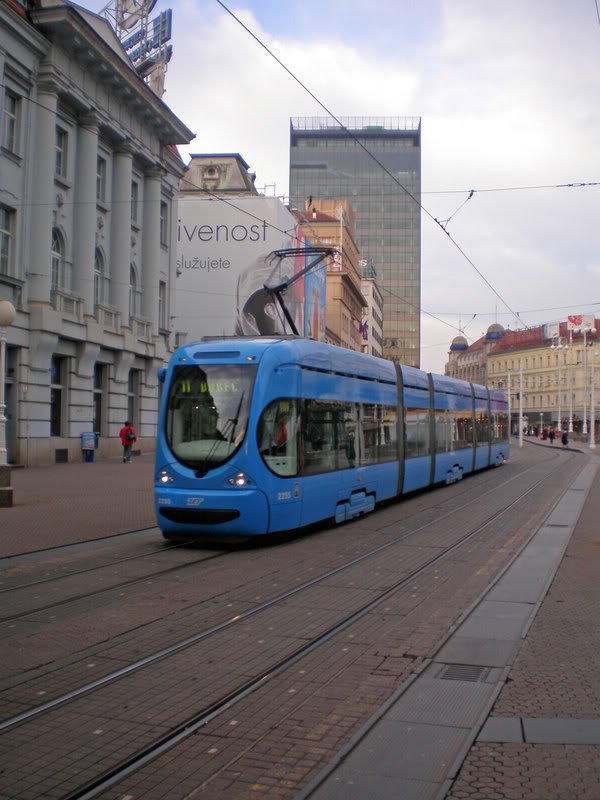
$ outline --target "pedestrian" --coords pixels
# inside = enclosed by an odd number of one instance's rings
[[[568,435],[567,431],[563,431],[561,438],[562,443],[563,447],[566,447],[568,444]]]
[[[555,436],[555,432],[553,428],[551,428],[549,432],[549,437],[550,443],[552,446]]]
[[[131,456],[132,446],[137,439],[136,431],[129,421],[126,421],[119,433],[123,447],[123,463],[131,463]]]

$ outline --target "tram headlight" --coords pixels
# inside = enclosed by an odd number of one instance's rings
[[[171,476],[167,470],[161,470],[158,475],[157,482],[164,484],[169,484],[174,482],[174,478]]]
[[[249,476],[242,472],[239,472],[234,475],[230,476],[228,480],[228,484],[242,488],[252,484],[253,482],[249,477]]]

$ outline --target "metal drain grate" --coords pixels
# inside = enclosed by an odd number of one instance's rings
[[[439,676],[440,679],[447,680],[454,680],[476,682],[481,682],[488,676],[489,668],[478,665],[471,665],[454,664],[447,665]]]

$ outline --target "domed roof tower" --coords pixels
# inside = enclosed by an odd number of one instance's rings
[[[454,338],[450,346],[450,351],[460,351],[468,349],[468,344],[467,340],[464,336],[460,335]]]
[[[487,331],[485,335],[486,340],[497,340],[501,338],[504,334],[505,330],[501,324],[497,323],[494,323],[489,326]]]

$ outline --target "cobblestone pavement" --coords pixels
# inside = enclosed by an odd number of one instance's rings
[[[49,548],[155,526],[153,502],[153,477],[154,453],[134,457],[131,464],[124,464],[120,458],[89,463],[71,463],[42,467],[11,470],[11,482],[13,489],[13,508],[0,508],[0,558],[17,554]]]
[[[471,747],[448,795],[448,800],[600,800],[600,737],[594,744],[570,742],[567,723],[577,720],[600,727],[600,522],[600,471],[557,573],[490,715],[492,719],[517,723],[521,733],[527,721],[537,720],[559,724],[565,733],[561,741],[534,742],[527,739],[486,741],[480,737]],[[153,454],[144,454],[128,466],[117,460],[13,470],[14,507],[0,510],[0,557],[88,540],[155,525],[152,497]],[[551,446],[544,442],[524,440],[524,447]],[[586,445],[574,441],[572,449],[579,449],[589,455]]]
[[[562,562],[491,713],[492,718],[506,721],[517,720],[527,739],[527,722],[540,719],[541,738],[554,738],[554,742],[510,741],[477,741],[471,749],[447,798],[454,800],[600,800],[600,561],[600,479],[597,475]],[[585,721],[586,730],[593,733],[594,744],[574,743],[578,736],[573,720]]]

